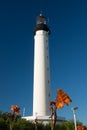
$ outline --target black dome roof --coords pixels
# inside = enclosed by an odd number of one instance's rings
[[[48,33],[49,34],[50,34],[50,30],[48,26],[46,24],[46,17],[44,17],[41,13],[40,16],[37,16],[36,25],[36,27],[34,29],[34,36],[36,32],[36,31],[41,30],[47,31]]]

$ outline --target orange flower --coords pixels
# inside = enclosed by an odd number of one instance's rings
[[[53,101],[48,104],[51,105],[55,105],[57,109],[58,107],[60,109],[64,107],[64,104],[69,105],[71,103],[69,102],[73,102],[72,101],[66,92],[65,94],[64,91],[62,89],[58,89],[57,92],[56,101],[54,103]]]
[[[69,106],[70,102],[72,102],[72,101],[69,97],[65,99],[64,102],[67,106],[68,104]]]
[[[77,128],[77,130],[85,130],[85,126],[78,125]]]
[[[62,102],[63,101],[62,96],[58,95],[56,98],[56,102]]]
[[[64,93],[65,92],[61,89],[58,89],[57,92],[58,95],[60,95]]]
[[[60,109],[64,107],[64,103],[62,102],[56,102],[56,106],[59,110]]]
[[[16,114],[20,114],[19,109],[20,111],[20,106],[19,108],[16,104],[16,106],[12,105],[11,108],[11,110]]]
[[[63,90],[60,89],[58,90],[57,91],[56,103],[58,103],[62,102],[66,104],[67,105],[69,105],[72,100],[70,98],[67,93],[64,93]],[[62,108],[62,107],[61,106],[61,108]]]

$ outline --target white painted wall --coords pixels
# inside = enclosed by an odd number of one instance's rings
[[[33,96],[33,116],[46,116],[50,114],[49,104],[50,98],[50,75],[49,60],[49,52],[48,37],[49,36],[48,32],[47,32],[43,30],[38,30],[35,35],[34,38],[35,43],[34,48],[34,81]]]

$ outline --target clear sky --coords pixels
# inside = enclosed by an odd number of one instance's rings
[[[21,116],[23,112],[23,108],[25,108],[25,116],[32,115],[33,95],[33,68],[34,58],[33,60],[34,54],[34,37],[33,30],[36,24],[36,18],[40,13],[41,10],[47,18],[48,24],[51,30],[51,34],[49,38],[49,42],[50,64],[51,88],[51,99],[55,101],[56,94],[56,90],[59,88],[63,89],[67,93],[68,93],[72,100],[72,103],[68,107],[66,106],[62,109],[57,111],[58,116],[66,117],[66,119],[73,119],[73,114],[71,108],[78,105],[78,110],[76,111],[77,119],[87,125],[87,67],[87,0],[55,0],[51,1],[47,0],[42,1],[40,0],[31,0],[33,1],[25,0],[1,0],[0,3],[0,109],[4,112],[10,112],[10,106],[14,104],[15,105],[19,105],[21,109]]]

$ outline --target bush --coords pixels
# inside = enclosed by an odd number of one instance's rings
[[[9,130],[8,125],[4,119],[2,118],[0,118],[0,130]]]

